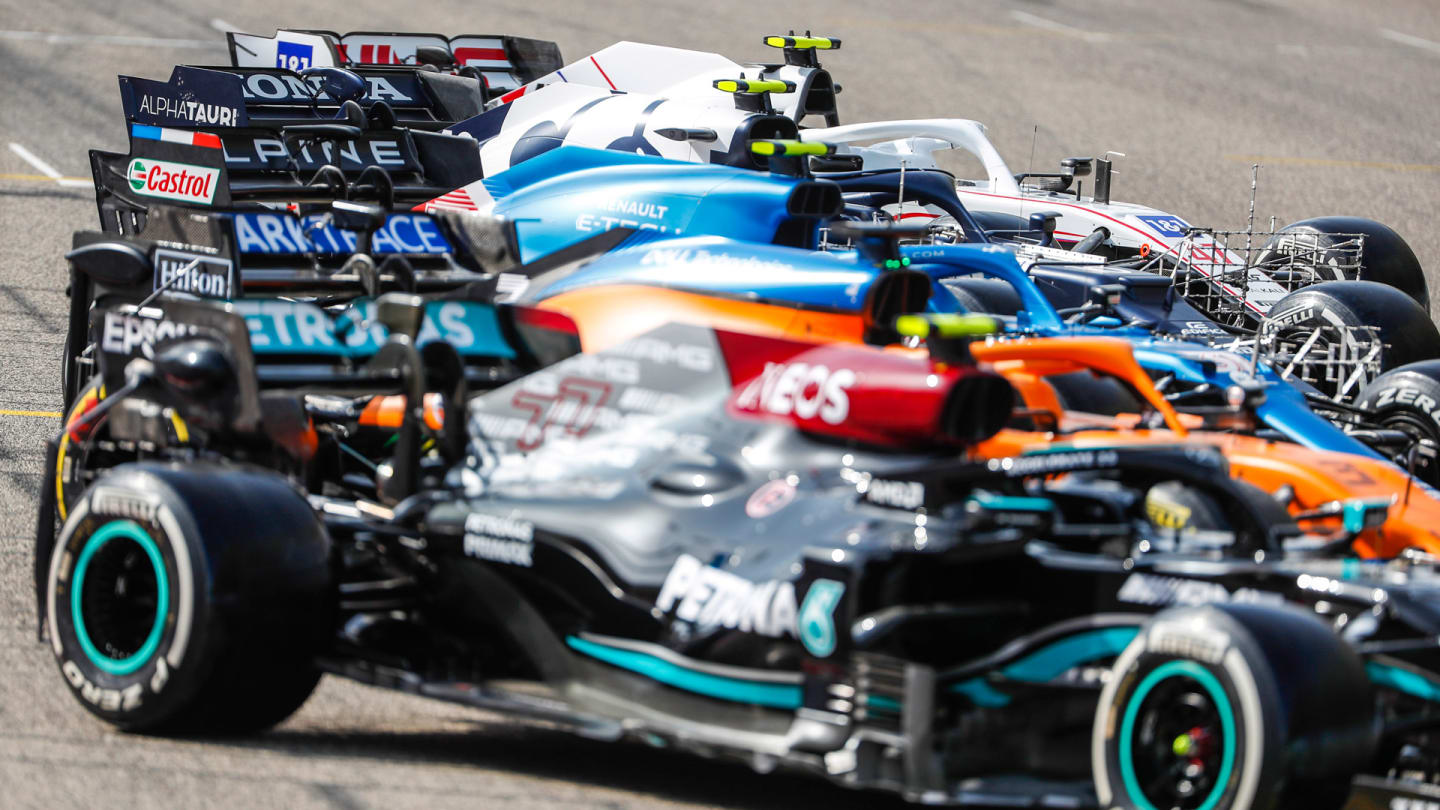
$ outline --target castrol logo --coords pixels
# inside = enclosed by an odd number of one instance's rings
[[[171,200],[208,205],[213,202],[219,173],[218,169],[144,158],[135,158],[130,163],[127,172],[127,177],[133,190],[139,194]]]

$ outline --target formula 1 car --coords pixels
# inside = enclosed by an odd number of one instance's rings
[[[166,318],[186,327],[155,343],[152,362],[106,350],[101,367],[132,382],[110,400],[170,408],[218,440],[119,467],[99,479],[75,506],[53,546],[42,532],[36,574],[42,621],[66,684],[89,712],[130,731],[263,729],[299,707],[323,671],[430,697],[544,720],[598,739],[629,739],[800,770],[930,803],[1126,807],[1319,807],[1430,794],[1437,624],[1435,564],[1422,557],[1380,564],[1304,558],[1294,527],[1246,495],[1211,448],[1181,445],[1068,449],[985,460],[967,452],[1008,420],[1013,394],[1005,380],[961,361],[965,338],[930,337],[935,358],[668,325],[605,352],[579,355],[470,401],[448,400],[439,459],[422,465],[413,441],[396,443],[385,504],[334,490],[302,496],[284,476],[244,461],[299,448],[259,404],[245,320],[231,305],[170,301]],[[381,303],[393,380],[404,381],[407,419],[418,418],[417,390],[453,390],[457,376],[416,384],[416,346],[423,303],[392,297]],[[1219,515],[1218,529],[1200,534],[1158,529],[1143,503],[1159,481]]]

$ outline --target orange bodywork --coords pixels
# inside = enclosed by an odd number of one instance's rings
[[[863,340],[864,322],[857,314],[814,311],[748,300],[718,297],[644,285],[609,285],[583,288],[559,294],[536,305],[540,308],[560,312],[569,316],[579,325],[583,351],[600,351],[669,323],[689,323],[733,331],[817,342],[859,343]]]
[[[366,405],[357,419],[359,426],[387,429],[398,429],[402,426],[405,414],[405,399],[403,395],[374,396]],[[441,395],[434,393],[425,394],[423,406],[423,417],[425,425],[432,430],[439,430],[443,425],[443,408]]]
[[[1296,513],[1312,510],[1330,502],[1356,498],[1396,498],[1383,525],[1361,533],[1353,543],[1354,550],[1363,557],[1394,557],[1406,548],[1416,548],[1440,555],[1440,501],[1419,487],[1412,487],[1406,498],[1407,474],[1390,464],[1363,456],[1315,450],[1284,442],[1274,442],[1242,435],[1192,431],[1184,437],[1168,430],[1082,431],[1058,437],[1053,434],[1006,430],[976,448],[981,455],[1007,456],[1043,448],[1054,448],[1058,442],[1079,449],[1144,444],[1202,443],[1218,448],[1227,458],[1232,476],[1272,493],[1287,485],[1295,492],[1289,508]]]
[[[1180,438],[1185,437],[1188,429],[1174,408],[1154,386],[1149,377],[1134,359],[1130,345],[1121,339],[1099,337],[1035,338],[1009,340],[993,340],[973,345],[970,350],[976,361],[989,363],[1016,386],[1029,407],[1049,410],[1059,420],[1064,412],[1052,388],[1044,381],[1044,377],[1088,370],[1116,378],[1126,383],[1163,417],[1167,426]]]
[[[1031,408],[1049,410],[1061,421],[1065,413],[1043,377],[1087,369],[1125,381],[1164,418],[1168,430],[1092,430],[1055,434],[1005,431],[976,449],[983,455],[1010,455],[1054,445],[1057,440],[1078,448],[1130,444],[1190,442],[1213,445],[1228,458],[1232,475],[1270,493],[1288,485],[1295,494],[1289,508],[1296,513],[1310,511],[1330,502],[1354,498],[1397,498],[1383,526],[1363,531],[1352,545],[1361,556],[1390,557],[1411,546],[1440,554],[1440,502],[1423,489],[1409,486],[1409,476],[1389,463],[1363,456],[1315,450],[1286,442],[1275,442],[1238,434],[1192,431],[1139,366],[1128,343],[1118,338],[1028,338],[991,341],[971,347],[975,359],[989,363],[1015,385]]]

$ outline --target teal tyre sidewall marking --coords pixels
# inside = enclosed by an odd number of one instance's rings
[[[159,646],[169,609],[170,595],[168,578],[163,557],[157,544],[139,524],[131,520],[120,520],[107,523],[89,537],[76,562],[70,597],[71,616],[77,640],[90,662],[100,670],[111,675],[122,676],[132,674],[150,661]],[[130,540],[143,549],[153,568],[157,586],[157,603],[152,627],[141,647],[132,655],[119,659],[106,656],[95,645],[89,635],[84,619],[81,601],[85,575],[93,556],[109,542],[118,538]]]
[[[1158,810],[1142,793],[1135,774],[1132,742],[1136,717],[1145,698],[1160,682],[1174,677],[1188,677],[1198,682],[1210,696],[1220,713],[1224,748],[1220,771],[1210,794],[1197,810],[1213,810],[1224,793],[1233,768],[1236,753],[1235,718],[1229,699],[1220,681],[1210,672],[1195,662],[1181,660],[1164,663],[1149,673],[1141,682],[1129,700],[1122,720],[1117,754],[1123,783],[1130,799],[1139,810]]]

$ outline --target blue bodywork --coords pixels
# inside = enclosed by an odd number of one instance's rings
[[[801,179],[725,166],[674,161],[656,157],[571,146],[558,147],[483,181],[496,202],[493,211],[516,222],[522,261],[526,262],[617,226],[672,236],[711,234],[726,236],[736,241],[763,244],[773,242],[778,230],[793,219],[787,211],[787,201]]]

